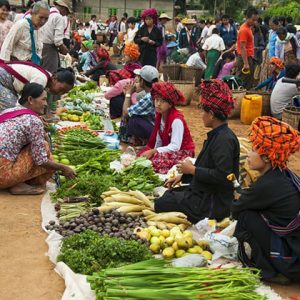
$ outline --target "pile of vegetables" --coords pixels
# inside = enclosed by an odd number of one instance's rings
[[[115,161],[113,160],[119,159],[120,155],[120,153],[118,150],[102,149],[101,154],[100,152],[97,156],[90,159],[86,162],[84,164],[76,166],[76,171],[78,175],[85,174],[91,174],[95,175],[108,174],[112,173],[111,169],[110,168],[110,162]]]
[[[99,205],[102,203],[101,194],[106,191],[112,186],[115,186],[114,176],[111,174],[96,175],[92,174],[81,174],[81,175],[74,178],[74,179],[63,182],[57,189],[54,193],[51,194],[51,198],[53,202],[57,202],[58,199],[62,199],[66,197],[75,196],[88,196],[91,202]]]
[[[150,161],[143,157],[140,157],[134,161],[131,165],[123,169],[120,173],[116,174],[116,187],[120,189],[125,191],[132,190],[138,190],[144,192],[153,193],[154,188],[162,185],[162,182],[159,177],[154,171],[152,167],[151,161]]]
[[[58,257],[58,261],[64,261],[74,272],[84,274],[91,274],[106,268],[112,267],[112,268],[149,259],[150,259],[151,255],[146,245],[134,240],[127,240],[114,237],[104,236],[99,236],[99,234],[91,230],[87,230],[83,232],[64,239],[62,243],[61,251]]]
[[[104,125],[102,124],[100,115],[93,114],[89,112],[84,112],[80,118],[80,121],[85,123],[91,130],[102,130],[104,129]]]
[[[200,299],[205,300],[217,299],[236,300],[248,299],[255,300],[261,300],[266,298],[256,293],[255,290],[259,285],[259,271],[251,269],[220,269],[198,268],[171,267],[164,261],[153,259],[117,268],[111,268],[103,270],[88,277],[90,283],[93,290],[95,290],[97,300],[132,299],[147,299],[190,300]]]
[[[143,215],[143,210],[147,209],[154,210],[154,205],[152,201],[140,191],[135,191],[123,192],[115,188],[110,188],[110,190],[102,193],[101,197],[104,202],[99,209],[102,212],[106,212],[115,209],[119,212],[130,213],[137,215]]]
[[[67,151],[79,150],[84,149],[94,149],[105,148],[106,146],[105,142],[100,139],[96,134],[90,131],[84,129],[78,128],[72,128],[62,134],[61,132],[56,136],[54,140],[56,152],[60,152],[61,153]]]
[[[112,211],[105,213],[100,212],[97,208],[93,208],[93,209],[87,212],[81,214],[77,217],[73,218],[66,222],[61,222],[57,225],[53,224],[53,221],[50,221],[46,229],[50,230],[54,230],[60,234],[65,237],[73,235],[73,234],[82,232],[88,229],[92,230],[96,232],[100,235],[108,235],[112,237],[119,237],[128,240],[130,239],[137,240],[141,239],[145,244],[147,240],[139,238],[140,237],[133,232],[136,227],[140,227],[142,228],[146,226],[145,221],[142,217],[131,215],[116,211]]]

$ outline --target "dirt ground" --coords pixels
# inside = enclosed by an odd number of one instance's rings
[[[0,300],[60,300],[64,289],[64,281],[54,272],[54,266],[45,255],[47,251],[47,246],[45,240],[47,236],[41,228],[41,217],[40,208],[41,196],[12,196],[4,192],[0,192],[0,258],[1,262],[0,267]],[[195,103],[188,107],[179,108],[184,112],[195,142],[197,146],[196,152],[198,153],[206,136],[208,130],[203,127],[200,115],[200,111]],[[292,296],[300,296],[300,289],[299,284],[287,287],[271,286],[278,292],[287,299]],[[238,136],[246,136],[248,127],[241,124],[237,119],[229,122],[230,126]],[[300,175],[300,153],[291,158],[290,165],[291,169]]]

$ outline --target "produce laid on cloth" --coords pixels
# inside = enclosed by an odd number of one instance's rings
[[[109,268],[96,273],[87,278],[90,283],[93,290],[95,290],[97,300],[132,299],[148,299],[172,299],[176,300],[191,299],[191,300],[198,299],[208,300],[215,299],[238,300],[244,299],[255,300],[265,299],[265,297],[256,293],[255,290],[260,284],[258,271],[250,269],[220,269],[194,268],[172,267],[163,260],[148,260],[117,268]]]
[[[155,226],[152,225],[146,228],[136,228],[135,233],[141,238],[145,239],[150,242],[149,249],[155,254],[161,253],[164,258],[169,259],[176,257],[178,258],[186,255],[193,254],[199,254],[203,256],[206,260],[212,260],[212,254],[209,250],[209,245],[205,241],[201,241],[197,242],[193,239],[193,235],[191,231],[187,230],[183,230],[178,226],[173,227],[171,230],[165,229],[160,230]]]
[[[60,221],[59,225],[52,222],[54,221],[49,221],[49,225],[45,228],[49,230],[54,230],[64,237],[67,236],[82,232],[88,229],[96,232],[100,235],[108,235],[112,237],[119,237],[125,239],[141,240],[141,242],[147,244],[147,241],[139,237],[133,230],[137,227],[144,227],[146,226],[144,218],[139,216],[131,215],[124,213],[116,211],[116,210],[104,213],[100,212],[98,208],[93,208],[92,210],[82,213],[77,217],[71,219],[66,222]]]
[[[57,261],[63,261],[75,272],[83,274],[91,274],[104,268],[115,267],[121,266],[129,263],[133,263],[145,260],[150,259],[151,255],[146,245],[135,240],[126,240],[121,238],[105,236],[99,236],[99,234],[91,230],[87,230],[83,232],[63,239],[61,250]]]
[[[139,191],[135,191],[123,192],[116,188],[110,188],[110,190],[102,193],[101,197],[104,201],[102,205],[99,209],[102,212],[106,212],[115,209],[119,212],[130,213],[134,215],[143,215],[143,210],[148,209],[154,210],[154,205],[152,201],[145,195]]]

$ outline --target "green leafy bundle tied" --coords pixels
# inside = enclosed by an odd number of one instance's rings
[[[92,230],[87,230],[83,232],[64,239],[62,245],[60,254],[58,257],[58,261],[64,261],[74,272],[84,274],[91,274],[105,268],[112,267],[112,268],[149,259],[152,257],[146,245],[142,245],[140,242],[133,240],[125,240],[107,236],[100,236]]]

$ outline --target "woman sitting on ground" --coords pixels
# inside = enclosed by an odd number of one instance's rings
[[[224,76],[226,76],[231,75],[232,71],[235,66],[236,62],[235,61],[235,57],[234,53],[230,52],[227,52],[223,54],[222,57],[217,63],[214,68],[214,69],[213,77],[211,78],[222,80]]]
[[[152,85],[151,96],[155,103],[156,115],[154,129],[146,147],[139,153],[139,156],[143,156],[152,161],[154,170],[158,173],[165,174],[176,164],[188,157],[194,157],[194,153],[195,147],[188,127],[182,114],[175,107],[176,103],[184,101],[184,97],[181,92],[177,90],[175,86],[171,83],[165,82],[157,82]]]
[[[96,57],[95,57],[91,55],[91,51],[93,50],[93,40],[85,40],[87,41],[83,41],[81,45],[81,52],[82,52],[80,56],[80,66],[81,70],[85,72],[90,69],[92,65],[96,65],[97,64]]]
[[[272,91],[276,84],[279,79],[285,76],[284,64],[283,63],[280,59],[276,57],[272,57],[270,61],[272,75],[264,81],[255,87],[255,90],[258,90],[263,88],[266,87],[266,91]]]
[[[0,116],[0,189],[8,189],[13,194],[18,194],[34,195],[44,193],[44,188],[40,188],[40,186],[44,187],[47,181],[55,171],[61,171],[67,178],[72,178],[76,175],[73,170],[67,166],[53,162],[51,158],[49,146],[45,139],[45,133],[43,123],[39,116],[43,114],[44,110],[47,105],[47,94],[43,86],[36,83],[30,83],[25,85],[19,102],[21,106],[5,110]]]
[[[97,50],[97,53],[98,61],[97,65],[93,67],[89,70],[85,72],[85,75],[89,77],[93,80],[98,82],[101,75],[107,75],[108,72],[112,70],[116,70],[118,68],[111,62],[109,52],[100,46]]]
[[[227,176],[233,172],[238,177],[239,169],[239,159],[240,149],[238,140],[234,133],[228,127],[227,118],[234,106],[234,102],[231,91],[225,82],[218,80],[210,80],[201,82],[201,101],[203,110],[202,117],[205,127],[213,128],[208,134],[202,150],[199,155],[194,166],[189,159],[181,162],[177,165],[177,170],[182,174],[173,179],[169,179],[165,184],[170,190],[155,201],[155,212],[163,212],[178,211],[186,214],[190,222],[195,223],[205,218],[210,218],[220,220],[230,215],[230,208],[234,197],[232,184],[227,180]],[[171,190],[181,181],[188,185]]]
[[[124,54],[124,58],[125,64],[123,69],[115,70],[109,72],[109,79],[110,85],[114,85],[120,80],[124,79],[133,78],[135,77],[134,70],[137,69],[141,69],[141,65],[138,61],[140,54],[139,48],[136,44],[132,43],[129,43],[125,45]]]
[[[300,281],[300,178],[286,167],[289,156],[300,150],[300,141],[299,132],[287,124],[268,116],[256,118],[252,125],[249,138],[252,143],[253,151],[249,153],[248,159],[249,167],[254,170],[259,171],[261,175],[250,188],[241,192],[241,197],[232,204],[233,216],[238,220],[234,234],[239,242],[239,257],[244,265],[260,269],[262,278],[268,281],[285,284],[291,280]],[[245,241],[251,247],[251,257],[246,254],[244,246]]]

